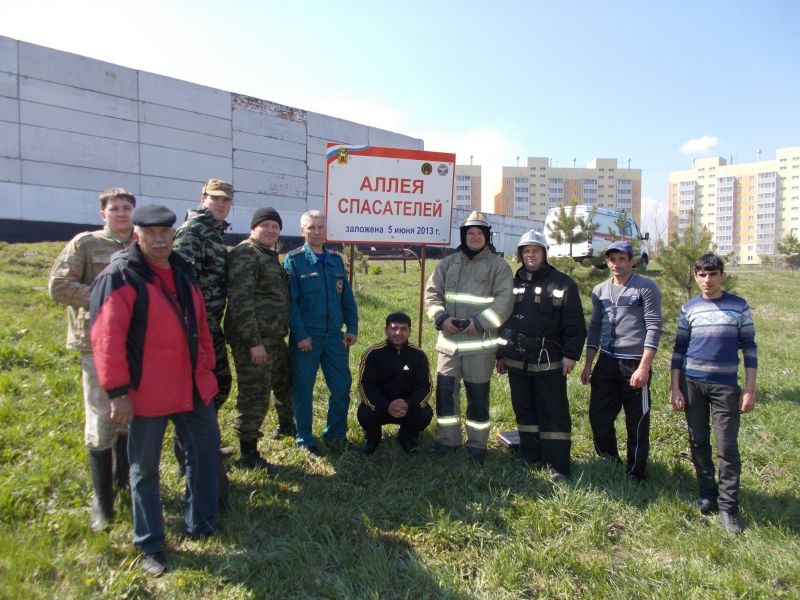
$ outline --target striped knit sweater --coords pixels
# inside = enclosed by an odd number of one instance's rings
[[[757,368],[757,346],[755,340],[755,330],[749,305],[745,299],[724,291],[719,299],[705,299],[700,295],[685,303],[681,310],[671,364],[672,369],[682,369],[687,377],[709,383],[736,385],[739,362],[738,351],[742,350],[745,368]]]

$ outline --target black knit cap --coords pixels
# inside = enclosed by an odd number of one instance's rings
[[[176,220],[176,215],[169,209],[162,205],[143,205],[135,208],[132,214],[132,221],[135,226],[146,227],[156,227],[160,226],[167,227],[172,227]]]
[[[273,207],[263,207],[255,210],[251,220],[251,230],[256,227],[260,223],[269,220],[277,222],[282,231],[282,220],[278,212]]]

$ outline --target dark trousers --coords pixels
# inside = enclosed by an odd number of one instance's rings
[[[739,403],[742,392],[738,386],[708,383],[686,378],[686,403],[685,412],[689,433],[691,453],[698,480],[700,498],[717,499],[720,509],[732,512],[738,512],[738,495],[741,465],[738,443],[738,435],[740,423]],[[710,441],[710,423],[713,425],[719,464],[719,483],[718,487],[715,478],[715,469]]]
[[[382,438],[381,427],[386,424],[399,424],[398,441],[415,440],[419,435],[431,422],[433,415],[433,409],[428,405],[410,409],[404,418],[400,419],[393,417],[386,412],[378,409],[373,410],[361,402],[357,412],[358,422],[364,430],[366,439],[377,441]]]
[[[534,374],[524,375],[508,370],[512,404],[520,434],[520,456],[531,462],[539,460],[564,475],[570,475],[571,421],[567,392],[566,378],[560,369]]]
[[[218,528],[216,517],[219,501],[219,451],[220,439],[213,402],[206,405],[195,399],[192,411],[176,413],[159,417],[146,417],[136,416],[129,425],[128,452],[130,461],[131,491],[133,515],[134,542],[144,555],[162,551],[165,537],[160,490],[159,468],[163,438],[168,420],[172,422],[183,441],[186,457],[184,519],[185,529],[188,534],[203,534],[212,532]]]
[[[627,450],[626,473],[644,478],[649,452],[650,406],[650,390],[649,383],[642,388],[632,388],[629,383],[630,377],[638,367],[640,359],[618,359],[601,352],[591,375],[591,389],[589,411],[589,417],[594,440],[595,449],[598,455],[619,460],[616,433],[614,423],[621,410],[624,409],[627,435]]]

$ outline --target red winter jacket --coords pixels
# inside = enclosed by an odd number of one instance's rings
[[[93,356],[100,384],[112,398],[127,394],[133,403],[135,416],[153,417],[191,411],[195,394],[207,405],[217,393],[218,387],[214,374],[215,356],[207,322],[203,297],[187,262],[174,253],[169,257],[177,289],[177,298],[173,298],[163,287],[154,271],[146,262],[138,246],[134,245],[128,250],[114,255],[112,262],[97,278],[93,284],[90,306]]]

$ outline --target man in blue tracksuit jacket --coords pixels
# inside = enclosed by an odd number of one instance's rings
[[[297,429],[296,443],[315,457],[320,455],[312,429],[312,395],[317,372],[321,366],[330,393],[326,425],[322,436],[334,445],[346,448],[346,435],[351,379],[349,364],[349,348],[356,342],[358,330],[358,311],[341,254],[323,248],[326,232],[326,218],[320,211],[312,210],[301,215],[300,228],[306,243],[286,255],[284,265],[289,275],[289,293],[291,305],[289,350],[291,359],[295,417]]]

